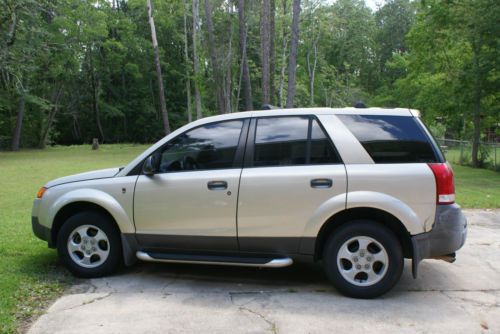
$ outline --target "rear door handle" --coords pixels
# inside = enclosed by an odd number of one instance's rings
[[[207,184],[208,189],[211,190],[226,190],[228,185],[226,181],[209,181]]]
[[[312,188],[331,188],[333,183],[332,179],[322,178],[320,179],[315,179],[311,180],[310,184]]]

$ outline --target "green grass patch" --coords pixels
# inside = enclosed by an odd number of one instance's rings
[[[457,203],[466,208],[500,208],[500,173],[494,171],[483,169],[476,169],[469,167],[457,165],[453,165],[453,169],[455,176],[456,198]]]
[[[0,218],[0,278],[0,333],[9,333],[17,331],[20,325],[28,319],[40,313],[64,288],[72,279],[60,265],[55,251],[47,248],[46,243],[36,239],[31,230],[31,205],[38,189],[51,179],[80,172],[109,167],[124,166],[140,153],[148,147],[143,145],[102,145],[98,151],[92,151],[89,146],[53,147],[43,150],[24,151],[17,153],[0,153]],[[492,171],[459,166],[454,166],[456,178],[457,201],[464,207],[500,208],[500,174]]]
[[[47,248],[46,243],[36,238],[31,231],[31,205],[38,189],[51,179],[80,172],[109,167],[124,166],[147,147],[139,145],[102,145],[98,151],[92,151],[89,146],[55,147],[44,150],[32,150],[15,153],[6,152],[0,153],[0,302],[0,333],[15,333],[25,321],[41,312],[53,298],[61,293],[67,283],[71,278],[58,262],[56,252]]]

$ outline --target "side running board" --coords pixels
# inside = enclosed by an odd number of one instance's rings
[[[253,267],[273,267],[271,268],[285,267],[293,264],[293,260],[288,257],[277,258],[261,257],[246,257],[230,256],[208,255],[177,254],[171,253],[158,253],[138,251],[136,254],[137,258],[144,261],[153,262],[184,263],[218,265],[240,266]]]

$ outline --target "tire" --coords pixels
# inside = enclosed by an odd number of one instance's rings
[[[401,245],[398,239],[391,230],[379,223],[367,220],[355,220],[347,223],[334,231],[327,241],[323,253],[323,261],[324,269],[328,278],[337,289],[343,294],[350,297],[366,299],[379,297],[387,292],[399,281],[404,265],[404,259]]]
[[[64,222],[57,235],[57,248],[59,256],[64,265],[74,276],[85,278],[94,278],[108,275],[116,271],[122,263],[122,248],[119,232],[110,218],[98,212],[87,211],[73,215]]]

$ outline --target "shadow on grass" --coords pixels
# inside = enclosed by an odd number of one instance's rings
[[[31,253],[27,253],[17,257],[15,263],[11,269],[12,276],[19,281],[16,282],[18,287],[13,296],[15,304],[15,313],[16,327],[18,332],[26,332],[31,325],[47,308],[58,297],[62,294],[64,290],[74,282],[74,278],[67,272],[58,259],[57,255],[54,251],[47,249],[35,254]]]

